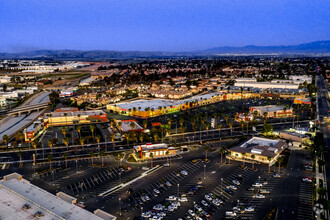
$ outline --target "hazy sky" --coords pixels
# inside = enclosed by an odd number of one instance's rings
[[[0,0],[0,52],[13,52],[40,49],[76,49],[85,50],[102,49],[106,50],[187,51],[223,46],[266,45],[281,45],[296,44],[314,41],[330,39],[330,0],[324,0],[170,0],[34,0]]]

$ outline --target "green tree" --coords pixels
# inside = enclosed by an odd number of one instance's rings
[[[69,138],[68,137],[64,137],[62,140],[65,145],[66,145],[67,149],[68,152]]]
[[[48,155],[47,158],[48,161],[50,165],[50,169],[52,169],[52,162],[53,156],[52,155]]]
[[[92,162],[92,167],[94,165],[93,162],[94,156],[94,152],[92,151],[90,151],[89,154],[91,158]]]
[[[67,169],[67,160],[69,156],[68,153],[65,153],[61,156],[63,157],[65,161],[66,167]]]
[[[9,146],[7,145],[9,140],[9,136],[7,135],[3,135],[3,141],[5,144],[7,148]]]
[[[104,166],[103,159],[104,155],[105,157],[105,153],[102,149],[102,151],[100,151],[99,156],[101,157],[101,161],[102,167]]]
[[[149,155],[151,159],[151,169],[153,166],[153,160],[154,154],[153,153],[149,153],[151,154]]]
[[[252,160],[256,159],[255,158],[255,155],[253,153],[251,156]],[[254,169],[254,162],[252,162],[252,169]]]
[[[269,160],[268,172],[270,172],[270,162],[272,159],[269,155],[267,158],[268,162]]]
[[[20,151],[18,151],[17,154],[19,158],[20,162],[19,168],[20,167],[22,167],[22,152]]]
[[[219,152],[221,156],[221,164],[223,164],[223,154],[225,153],[225,149],[222,145],[222,147],[220,147]]]
[[[279,174],[280,172],[281,163],[283,162],[283,158],[281,157],[280,156],[277,160],[278,164],[278,170]]]

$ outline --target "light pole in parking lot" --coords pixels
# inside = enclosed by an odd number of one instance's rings
[[[205,174],[206,164],[204,164],[204,180],[205,178]]]
[[[119,181],[121,185],[121,172],[119,172]]]
[[[141,217],[143,213],[143,206],[141,206]]]
[[[195,220],[196,218],[195,205],[196,204],[194,200],[193,205],[194,203],[194,215],[195,213],[194,218]]]
[[[76,171],[78,174],[78,164],[77,166],[78,160],[76,160]]]
[[[120,215],[121,217],[121,198],[119,196],[119,203]]]
[[[221,178],[221,196],[222,194],[222,186],[223,178]]]
[[[178,182],[177,186],[178,198],[179,196],[179,184]]]

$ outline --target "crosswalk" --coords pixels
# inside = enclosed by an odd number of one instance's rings
[[[312,183],[307,183],[303,182],[300,187],[299,200],[298,208],[297,217],[298,220],[313,219],[312,199]]]

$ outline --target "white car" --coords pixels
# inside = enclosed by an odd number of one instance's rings
[[[209,200],[207,201],[212,201],[212,199],[209,195],[205,195],[205,199]]]
[[[202,208],[197,204],[196,203],[194,207],[200,212],[202,211]]]
[[[270,191],[269,190],[261,189],[259,192],[259,193],[264,194],[270,194]]]
[[[166,184],[167,186],[171,187],[173,185],[171,183],[167,181]]]
[[[179,200],[177,201],[183,202],[187,202],[189,200],[185,197],[181,197],[177,199]]]
[[[237,187],[233,185],[231,185],[228,187],[234,190],[237,190]]]
[[[304,182],[312,183],[312,178],[310,178],[306,177],[301,180]]]
[[[151,214],[147,213],[142,213],[142,215],[141,216],[145,218],[150,218],[151,216]]]
[[[253,212],[254,211],[254,207],[250,206],[251,207],[247,207],[243,210],[246,212]]]
[[[145,196],[145,198],[147,201],[151,201],[150,200],[149,196]]]
[[[236,215],[236,213],[232,211],[226,211],[225,215],[229,217],[235,217]]]
[[[233,207],[233,210],[237,212],[240,212],[242,210],[238,207]]]
[[[212,203],[217,206],[220,206],[220,202],[219,202],[214,199],[213,201],[212,199]]]
[[[194,214],[193,210],[189,209],[188,212],[191,216],[195,216],[195,212]]]
[[[232,180],[232,182],[236,185],[240,185],[240,182],[237,180]]]
[[[175,196],[169,196],[167,200],[172,201],[176,201],[177,199],[177,197]]]
[[[161,192],[157,189],[154,189],[153,191],[158,194]]]
[[[265,195],[259,194],[258,194],[253,197],[260,199],[266,198],[265,197]]]
[[[188,175],[187,171],[183,170],[182,169],[181,174],[187,176]]]
[[[174,207],[170,205],[170,206],[167,207],[167,210],[171,212],[172,212],[176,209]]]
[[[208,204],[205,200],[201,200],[201,204],[206,207],[208,206]]]
[[[256,187],[262,187],[264,185],[260,183],[256,183],[251,186]]]

